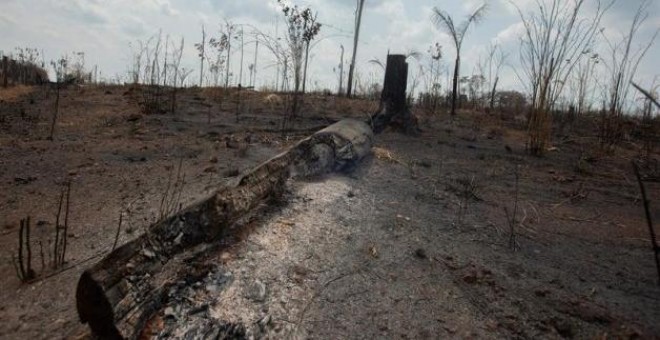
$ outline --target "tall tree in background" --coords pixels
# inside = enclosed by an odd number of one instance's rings
[[[453,40],[456,52],[456,57],[453,77],[452,98],[451,114],[453,117],[456,113],[456,108],[458,84],[460,69],[460,54],[464,38],[468,30],[472,23],[478,23],[483,17],[487,8],[487,4],[483,4],[467,17],[465,21],[458,26],[456,26],[452,17],[446,12],[441,10],[436,7],[433,10],[433,20],[436,26],[447,31]]]
[[[220,39],[210,38],[209,45],[215,49],[215,61],[211,62],[210,70],[213,76],[214,86],[218,86],[218,84],[222,70],[226,61],[225,56],[225,51],[229,43],[229,39],[225,33],[221,33]]]
[[[230,73],[230,67],[231,45],[231,40],[234,35],[236,30],[236,26],[230,20],[225,20],[225,29],[222,36],[226,36],[227,40],[226,41],[226,49],[227,53],[226,62],[226,67],[225,88],[225,92],[229,85]]]
[[[490,110],[494,110],[495,98],[502,68],[506,62],[508,55],[504,53],[502,47],[496,43],[490,45],[487,51],[485,60],[480,59],[478,65],[481,74],[487,77],[487,90],[489,91],[488,98],[489,102],[488,107]],[[485,93],[483,98],[486,98]]]
[[[317,17],[318,13],[311,14],[311,11],[307,13],[303,12],[303,14],[309,15],[308,21],[310,21],[309,28],[302,37],[305,43],[305,59],[303,77],[302,92],[305,93],[306,91],[307,74],[309,57],[310,45],[311,40],[319,33],[321,25],[317,21]]]
[[[349,69],[348,81],[347,90],[347,97],[351,98],[353,89],[353,79],[357,53],[361,23],[362,16],[365,0],[357,0],[357,4],[355,24],[354,39],[352,56],[352,60]]]
[[[287,41],[289,49],[290,58],[293,66],[294,86],[294,96],[292,110],[292,114],[294,118],[298,111],[300,102],[300,89],[302,81],[302,75],[304,59],[304,53],[311,40],[313,40],[320,31],[321,24],[316,21],[316,17],[310,8],[300,9],[297,5],[291,6],[287,5],[283,0],[278,0],[287,22]]]
[[[202,42],[200,43],[195,44],[195,46],[199,53],[200,61],[200,72],[199,81],[199,85],[201,88],[203,84],[204,62],[205,57],[206,39],[206,34],[204,26],[202,24]]]

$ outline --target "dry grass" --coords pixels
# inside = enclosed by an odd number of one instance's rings
[[[373,147],[372,150],[374,155],[377,159],[392,163],[396,163],[404,165],[408,165],[407,163],[391,151],[381,147]]]
[[[15,86],[6,88],[0,88],[0,100],[10,102],[15,102],[22,97],[34,91],[34,86],[17,85],[19,86]]]

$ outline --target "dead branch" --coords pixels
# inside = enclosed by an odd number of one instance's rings
[[[70,199],[71,181],[67,181],[66,198],[66,202],[65,219],[64,223],[63,236],[62,251],[61,256],[59,260],[60,266],[65,263],[65,258],[67,246],[68,235],[68,225],[69,213]]]
[[[121,227],[122,223],[123,216],[123,212],[120,211],[119,221],[115,238],[111,251],[114,251],[117,245],[120,234]]]
[[[632,86],[635,88],[645,96],[659,108],[660,108],[660,104],[657,100],[649,91],[645,90],[635,83],[631,81]]]
[[[658,285],[660,285],[660,248],[658,244],[652,220],[652,216],[650,210],[650,203],[647,196],[646,189],[643,182],[642,178],[640,174],[638,165],[633,161],[632,165],[640,187],[640,191],[642,196],[646,218],[652,244],[658,275]]]

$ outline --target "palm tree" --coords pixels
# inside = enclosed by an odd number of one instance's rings
[[[487,8],[487,4],[484,4],[479,7],[462,22],[458,27],[454,23],[453,18],[446,12],[441,10],[436,7],[433,10],[433,21],[435,25],[444,30],[451,36],[455,46],[456,52],[456,58],[453,79],[451,116],[454,116],[456,112],[456,107],[458,83],[460,63],[460,53],[464,37],[468,29],[472,23],[478,23],[483,17]]]

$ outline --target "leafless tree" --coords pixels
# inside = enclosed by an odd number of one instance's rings
[[[442,72],[442,46],[438,43],[436,43],[430,47],[427,52],[429,56],[427,63],[420,65],[420,72],[425,85],[425,92],[420,95],[420,104],[427,109],[430,109],[433,114],[436,113],[438,104],[440,100],[440,94],[441,86],[440,79]]]
[[[168,62],[169,42],[169,35],[167,35],[166,38],[165,51],[163,65],[163,70],[162,74],[163,82],[162,81],[163,86],[167,86],[167,82]]]
[[[198,52],[198,55],[200,59],[200,67],[199,86],[202,87],[203,85],[204,63],[204,61],[206,57],[206,32],[204,27],[202,24],[202,39],[201,43],[196,43],[195,46]]]
[[[55,129],[59,113],[60,95],[61,89],[63,85],[67,80],[67,76],[69,73],[69,59],[66,54],[59,59],[55,61],[51,61],[51,65],[55,73],[56,81],[56,97],[55,104],[49,137],[47,138],[53,141]]]
[[[288,54],[289,52],[287,47],[282,44],[281,40],[277,35],[273,36],[265,33],[253,27],[253,34],[256,40],[263,46],[272,53],[276,61],[277,69],[274,88],[277,90],[280,86],[282,90],[286,90],[285,84],[287,83],[287,79],[289,58]],[[280,65],[284,66],[284,72],[282,73],[279,71]],[[280,81],[280,75],[281,77],[281,84]]]
[[[172,92],[171,109],[171,113],[174,114],[176,110],[176,105],[177,95],[180,77],[180,67],[185,41],[182,36],[179,48],[172,51],[172,57],[173,61],[172,66],[173,70],[172,83]]]
[[[609,58],[603,62],[610,75],[607,102],[607,114],[603,116],[601,131],[601,144],[605,146],[610,146],[616,143],[620,138],[622,132],[620,123],[621,117],[625,110],[625,106],[629,103],[629,93],[630,85],[636,73],[639,64],[653,44],[660,31],[660,28],[656,29],[650,40],[645,44],[636,49],[633,45],[638,32],[649,16],[649,8],[652,3],[648,0],[644,0],[640,5],[636,12],[629,29],[628,33],[622,37],[620,41],[613,42],[601,31],[609,49]]]
[[[362,17],[365,0],[357,0],[357,5],[355,19],[354,36],[352,57],[349,69],[347,89],[347,97],[351,97],[353,93],[353,80],[354,76],[357,53],[360,31]]]
[[[140,81],[140,77],[142,70],[142,62],[143,56],[145,52],[145,48],[143,45],[142,41],[137,41],[138,45],[137,50],[133,50],[133,44],[129,43],[129,47],[132,51],[133,63],[131,71],[130,69],[130,74],[132,77],[133,84],[138,84]]]
[[[303,37],[305,44],[305,60],[303,74],[302,93],[306,93],[307,74],[308,68],[309,57],[310,47],[311,40],[314,39],[319,32],[321,27],[321,24],[317,22],[317,17],[318,13],[312,14],[310,11],[310,19],[309,28]]]
[[[520,57],[523,75],[518,75],[526,84],[531,95],[531,107],[528,116],[528,130],[529,136],[528,147],[532,155],[542,155],[545,151],[550,139],[550,134],[552,125],[550,111],[562,92],[569,76],[586,51],[590,50],[597,32],[603,15],[615,0],[604,6],[600,0],[594,0],[594,8],[590,10],[586,9],[585,0],[535,0],[537,12],[524,13],[516,6],[524,27],[524,33],[521,39]],[[590,16],[584,16],[588,12]]]
[[[574,96],[575,110],[575,114],[580,117],[584,112],[589,110],[590,106],[590,99],[593,95],[594,88],[594,75],[596,70],[596,66],[600,63],[600,58],[599,54],[588,51],[585,51],[586,56],[576,65],[576,68],[569,80],[570,87]]]
[[[231,45],[231,40],[234,36],[236,32],[236,25],[229,20],[225,19],[224,27],[224,31],[222,33],[223,36],[226,37],[225,45],[226,51],[226,57],[225,64],[226,62],[225,88],[225,93],[229,86],[230,74],[231,49],[232,43]]]
[[[303,76],[303,69],[305,60],[304,56],[304,52],[309,50],[309,43],[320,33],[321,24],[317,22],[316,16],[310,8],[300,8],[296,5],[292,6],[288,5],[282,0],[278,0],[286,19],[288,32],[287,37],[287,42],[289,50],[289,54],[293,67],[294,89],[294,96],[292,108],[292,115],[295,116],[298,112],[300,101],[300,92]]]
[[[505,64],[509,54],[504,53],[500,45],[498,44],[491,44],[487,51],[487,58],[484,60],[479,62],[479,68],[482,75],[486,78],[489,102],[488,106],[490,110],[494,109],[496,90],[497,92],[497,86],[499,82],[501,71]]]
[[[454,20],[447,12],[441,10],[436,7],[433,10],[433,21],[435,25],[447,31],[453,40],[456,53],[456,58],[453,78],[452,99],[451,114],[453,117],[456,113],[456,107],[458,86],[458,82],[460,74],[460,55],[463,42],[468,29],[474,23],[478,23],[483,17],[487,9],[487,5],[483,4],[468,16],[465,21],[458,26],[455,25]]]
[[[218,86],[219,78],[227,59],[225,53],[230,43],[229,38],[225,33],[221,33],[220,39],[210,38],[209,45],[214,48],[215,52],[215,59],[210,66],[210,70],[213,76],[214,82],[214,86]]]

